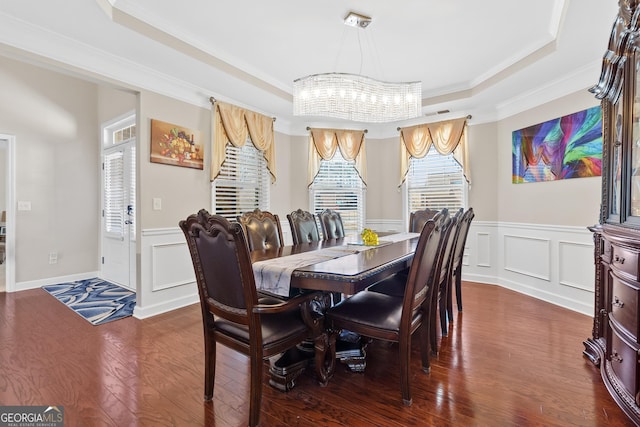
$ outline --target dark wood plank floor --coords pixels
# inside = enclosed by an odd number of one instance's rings
[[[418,425],[453,426],[620,426],[631,425],[604,388],[599,371],[582,354],[582,341],[591,334],[591,318],[496,286],[464,282],[463,287],[465,310],[452,322],[449,336],[441,340],[441,353],[432,363],[432,373],[424,374],[420,368],[418,348],[414,345],[412,378],[413,406],[403,407],[400,396],[396,346],[376,341],[369,347],[367,371],[363,374],[350,373],[341,365],[327,388],[318,387],[310,370],[301,377],[298,386],[286,395],[270,387],[265,379],[261,417],[262,426],[395,426]],[[220,345],[213,403],[203,403],[203,340],[199,306],[195,305],[144,320],[129,318],[94,327],[40,289],[0,295],[0,405],[64,405],[66,426],[244,426],[248,419],[248,360],[244,357]]]

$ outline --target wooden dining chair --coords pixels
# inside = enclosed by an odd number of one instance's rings
[[[318,214],[320,224],[321,224],[323,235],[323,240],[327,240],[345,237],[345,233],[343,223],[340,215],[337,211],[326,209]]]
[[[417,210],[410,213],[409,226],[409,232],[414,232],[419,233],[427,220],[431,219],[440,211],[433,209],[426,208],[422,210]]]
[[[323,330],[317,320],[305,322],[303,314],[308,312],[310,302],[316,298],[316,294],[308,293],[285,301],[272,297],[260,298],[256,290],[250,255],[242,226],[237,223],[231,223],[223,217],[209,214],[206,210],[202,210],[196,215],[192,215],[178,223],[187,241],[195,273],[200,300],[204,330],[205,363],[204,384],[204,400],[212,400],[214,390],[216,362],[216,344],[222,344],[248,356],[250,360],[250,385],[249,426],[258,426],[261,404],[263,371],[265,360],[290,348],[308,338],[317,338]]]
[[[319,241],[320,237],[315,217],[312,213],[298,209],[286,215],[291,229],[293,244],[299,244]]]
[[[437,335],[436,328],[436,313],[439,313],[439,322],[442,336],[448,336],[448,326],[447,307],[448,293],[450,289],[450,266],[453,252],[463,214],[463,210],[459,209],[451,219],[443,238],[443,245],[441,257],[435,273],[437,286],[436,286],[432,295],[432,307],[431,311],[432,319],[430,323],[430,327],[431,349],[434,354],[438,353]]]
[[[409,268],[399,272],[388,279],[378,282],[367,288],[367,290],[396,296],[403,296],[405,291]],[[446,219],[448,216],[448,209],[444,208],[436,213],[431,219],[435,220],[442,216]],[[425,225],[421,224],[420,230]]]
[[[426,223],[421,232],[413,260],[409,270],[406,291],[402,297],[367,291],[357,293],[331,308],[327,310],[326,317],[332,334],[337,334],[342,330],[347,330],[366,337],[399,343],[400,385],[403,402],[407,406],[412,404],[410,388],[410,373],[411,337],[417,331],[419,336],[423,371],[430,372],[430,360],[428,327],[431,293],[434,287],[433,274],[438,260],[441,237],[445,226],[444,216],[436,221],[431,220]]]
[[[268,211],[262,211],[257,208],[250,212],[246,212],[237,218],[239,222],[242,226],[247,239],[248,245],[250,251],[280,247],[284,245],[284,241],[280,222],[278,216]]]
[[[450,276],[448,280],[449,288],[447,299],[447,311],[449,316],[449,320],[453,321],[453,313],[452,294],[451,287],[455,287],[456,301],[458,311],[462,311],[461,280],[462,261],[463,259],[465,247],[470,225],[475,215],[473,209],[474,208],[469,208],[464,214],[462,218],[451,261],[450,272]]]

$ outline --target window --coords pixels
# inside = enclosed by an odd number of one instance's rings
[[[262,152],[256,149],[249,139],[242,148],[236,147],[229,142],[226,147],[226,156],[219,175],[213,182],[212,187],[213,212],[234,221],[240,214],[256,209],[269,210],[269,191],[270,175]]]
[[[346,234],[359,234],[364,227],[364,196],[365,188],[362,180],[355,169],[353,161],[346,161],[338,149],[331,160],[322,160],[320,169],[311,186],[311,210],[317,214],[326,209],[331,209],[340,213]]]
[[[461,165],[454,159],[453,154],[442,155],[432,146],[426,156],[422,158],[411,158],[406,181],[408,212],[427,208],[440,210],[447,207],[451,213],[466,207],[466,183]]]
[[[125,237],[125,232],[129,231],[131,238],[135,239],[135,221],[124,222],[135,212],[136,183],[135,178],[135,155],[136,131],[135,116],[128,116],[105,127],[104,132],[103,174],[104,184],[104,231],[107,236],[121,239]],[[125,231],[125,224],[130,224],[129,229]]]

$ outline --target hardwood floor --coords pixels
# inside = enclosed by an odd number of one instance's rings
[[[591,318],[496,286],[463,282],[464,311],[451,324],[449,336],[442,339],[440,356],[433,359],[431,374],[421,372],[417,344],[412,355],[412,407],[403,407],[400,394],[397,346],[379,342],[370,344],[365,374],[350,373],[342,364],[326,388],[318,387],[309,368],[290,393],[280,393],[264,381],[261,426],[395,426],[418,425],[453,426],[623,426],[631,424],[606,391],[598,370],[582,354],[582,341],[591,334]],[[203,336],[198,304],[144,320],[128,318],[95,327],[39,289],[8,294],[0,292],[0,405],[63,405],[67,426],[244,426],[248,420],[248,360],[243,356],[219,345],[213,403],[203,403]]]

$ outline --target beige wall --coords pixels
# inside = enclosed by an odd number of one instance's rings
[[[5,58],[0,58],[0,132],[16,136],[16,200],[31,202],[31,211],[16,211],[16,282],[22,282],[98,270],[99,204],[99,127],[96,111],[98,102],[97,85]],[[58,252],[57,264],[49,264],[49,252]]]
[[[497,221],[510,222],[578,226],[589,226],[598,222],[601,190],[601,177],[579,178],[546,182],[519,184],[512,184],[512,159],[511,155],[512,131],[599,105],[598,100],[586,90],[562,98],[501,121],[497,124],[498,148],[498,175],[495,190],[498,197]]]
[[[289,162],[290,178],[289,189],[290,193],[289,206],[283,208],[283,213],[289,213],[294,210],[298,209],[309,210],[309,194],[307,184],[308,154],[308,136],[290,136],[290,155]]]
[[[100,85],[98,88],[98,100],[97,112],[99,123],[101,124],[120,117],[131,112],[135,112],[137,105],[137,93],[132,92],[104,85]]]
[[[0,82],[4,88],[0,96],[0,133],[16,135],[16,200],[31,201],[32,211],[17,211],[16,282],[22,282],[99,270],[100,123],[135,109],[138,113],[139,158],[138,175],[139,229],[175,228],[179,220],[202,208],[210,208],[209,160],[210,110],[150,92],[135,94],[101,86],[12,60],[0,58]],[[511,184],[511,134],[514,130],[597,105],[595,98],[585,90],[495,123],[475,124],[471,120],[469,128],[469,144],[472,183],[469,194],[469,203],[476,212],[476,220],[487,221],[586,226],[597,222],[600,196],[600,178],[586,178],[544,183]],[[367,194],[367,219],[402,220],[402,193],[398,190],[399,172],[398,141],[396,137],[381,139],[367,138],[368,181]],[[297,208],[308,209],[307,169],[308,136],[292,136],[276,132],[277,180],[271,188],[271,210],[282,216]],[[205,150],[205,169],[201,170],[149,163],[150,122],[153,118],[200,130]],[[48,253],[58,252],[58,264],[48,265]],[[152,210],[152,198],[162,199],[162,210]]]
[[[179,221],[203,208],[210,210],[210,159],[211,153],[208,143],[211,139],[210,120],[210,109],[199,107],[157,94],[145,91],[139,95],[138,118],[138,207],[140,230],[158,228],[177,227]],[[156,119],[200,131],[201,140],[205,150],[204,170],[150,162],[150,127],[151,119]],[[161,199],[162,210],[153,210],[153,198]]]
[[[600,202],[601,181],[600,177],[563,180],[543,183],[511,184],[512,131],[598,105],[598,101],[585,90],[497,122],[474,124],[471,119],[468,129],[469,156],[471,172],[468,202],[476,214],[475,221],[509,222],[577,226],[587,226],[597,222]],[[367,137],[367,155],[368,177],[366,214],[368,220],[401,220],[403,215],[402,194],[398,188],[399,176],[399,143],[397,138],[375,139]],[[296,169],[295,176],[306,173],[306,150],[299,149],[292,153],[292,168]],[[300,195],[302,185],[296,184],[292,188],[294,200],[303,200],[307,203],[308,197]]]
[[[498,162],[499,154],[497,127],[497,123],[477,124],[479,125],[469,124],[468,129],[468,142],[471,182],[468,192],[468,206],[474,209],[475,221],[498,221],[498,214],[497,195],[496,190],[498,175]]]
[[[366,219],[403,219],[402,193],[399,188],[400,180],[400,159],[399,138],[377,139],[367,138],[366,142],[367,156],[367,179],[366,204]]]
[[[292,161],[291,151],[292,137],[282,133],[276,132],[274,137],[276,148],[276,181],[270,186],[270,210],[274,213],[279,215],[282,221],[286,221],[286,214],[292,211],[292,204],[291,200],[292,192],[291,186],[296,175],[294,175],[291,167]]]

